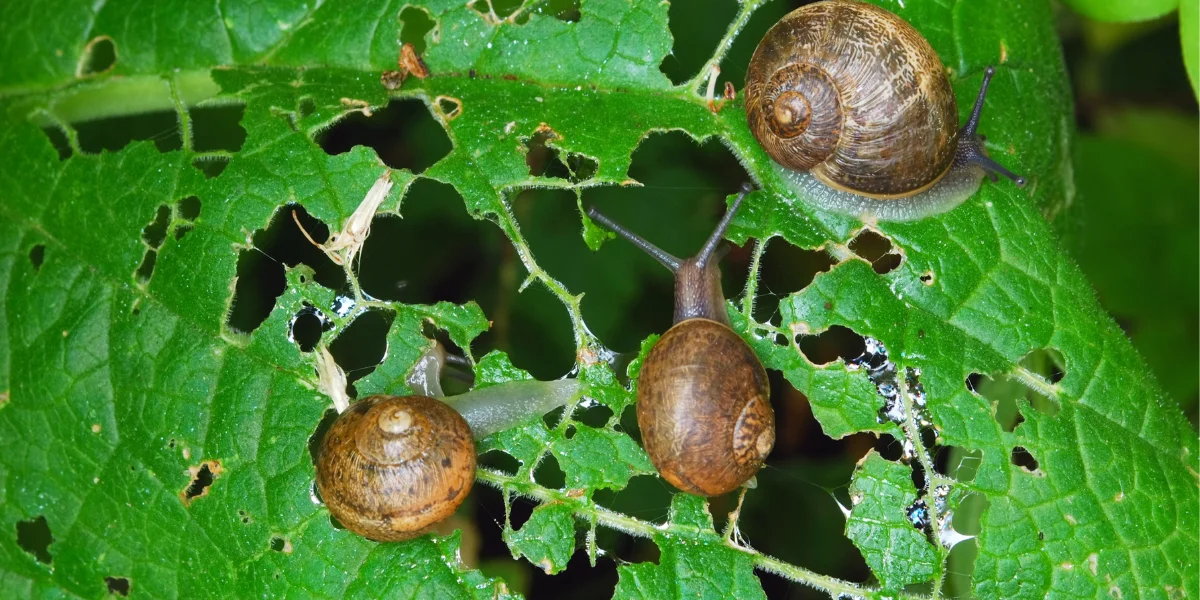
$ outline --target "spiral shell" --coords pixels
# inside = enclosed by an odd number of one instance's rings
[[[912,196],[932,186],[949,170],[954,159],[958,133],[957,110],[953,91],[941,61],[927,41],[910,25],[886,9],[850,0],[828,0],[800,8],[781,19],[763,38],[750,61],[745,90],[747,117],[751,131],[772,159],[790,169],[810,172],[816,179],[831,187],[871,197],[888,199]]]
[[[471,428],[459,413],[439,400],[423,396],[372,396],[354,403],[335,421],[322,442],[317,464],[317,486],[323,500],[333,516],[348,529],[370,539],[381,541],[399,541],[419,536],[452,514],[466,497],[474,481],[476,454]]]
[[[748,345],[727,326],[708,319],[690,318],[675,325],[660,338],[645,359],[638,382],[637,416],[644,446],[653,463],[665,480],[683,491],[706,496],[720,495],[736,489],[758,472],[774,444],[774,415],[769,400],[769,384],[764,368]]]

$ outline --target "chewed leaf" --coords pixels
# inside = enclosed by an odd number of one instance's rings
[[[680,526],[681,532],[658,536],[654,539],[661,551],[659,564],[641,563],[618,567],[620,577],[614,598],[745,598],[750,599],[765,598],[760,582],[754,573],[754,563],[749,555],[727,544],[712,528],[712,519],[702,498],[686,494],[677,494],[673,502],[671,512],[671,523]]]
[[[566,476],[567,489],[624,488],[631,477],[654,472],[654,468],[645,452],[627,435],[604,428],[598,429],[576,423],[574,433],[555,442],[551,448]]]
[[[575,549],[575,521],[571,507],[559,504],[544,504],[535,509],[529,519],[517,530],[507,529],[504,533],[505,541],[516,556],[523,556],[547,574],[555,574],[564,570]]]
[[[901,590],[906,584],[928,581],[938,572],[937,554],[922,529],[915,526],[908,513],[917,498],[909,467],[886,461],[872,450],[860,463],[855,472],[849,491],[852,505],[846,526],[846,534],[862,552],[868,564],[886,590]]]
[[[0,3],[0,596],[376,596],[510,597],[509,584],[468,568],[473,546],[434,533],[402,544],[373,544],[339,527],[314,491],[314,450],[338,400],[414,390],[414,371],[438,339],[455,358],[457,390],[537,379],[577,378],[584,392],[571,405],[486,436],[478,445],[481,501],[502,502],[506,525],[518,501],[540,504],[520,529],[504,531],[510,550],[549,572],[563,569],[576,549],[577,525],[598,570],[618,555],[600,527],[652,540],[659,560],[618,566],[617,596],[763,598],[757,567],[831,594],[881,598],[960,572],[947,566],[937,495],[942,486],[979,500],[977,560],[961,570],[978,596],[1198,596],[1197,440],[1052,231],[1072,212],[1073,105],[1049,2],[873,0],[912,24],[942,57],[963,118],[987,65],[998,67],[980,124],[988,154],[1029,179],[1028,187],[989,182],[954,211],[906,224],[864,222],[823,212],[791,192],[748,129],[740,86],[764,1],[740,1],[730,23],[716,23],[715,52],[677,87],[662,71],[672,58],[671,5],[660,0],[259,3],[165,0],[146,12],[139,4],[66,1],[48,19],[29,3]],[[810,284],[768,290],[756,269],[729,309],[734,328],[772,371],[780,371],[831,438],[864,432],[894,437],[907,464],[870,456],[854,474],[848,532],[873,569],[871,582],[847,582],[770,557],[733,524],[715,533],[707,499],[677,493],[665,506],[635,511],[609,499],[632,494],[654,469],[636,441],[633,407],[641,359],[666,329],[670,289],[638,280],[640,265],[612,251],[582,214],[595,198],[625,196],[643,184],[650,202],[629,202],[670,246],[688,238],[685,216],[708,225],[722,206],[707,202],[748,181],[753,186],[727,237],[790,245],[821,263]],[[377,259],[413,268],[403,276],[370,283],[370,243],[406,224],[421,248]],[[725,162],[648,156],[658,133],[720,151]],[[862,358],[811,348],[831,331],[871,341]],[[390,295],[400,289],[455,287],[454,294],[405,303]],[[1195,1],[1181,4],[1184,39],[1195,40]],[[943,454],[970,456],[972,469],[943,473]],[[787,511],[791,500],[749,495],[759,507]],[[756,315],[756,299],[778,293],[778,312]],[[478,510],[480,528],[497,528],[501,508]],[[1145,16],[1171,3],[1114,3]],[[780,443],[770,469],[792,475]],[[661,321],[632,314],[661,300]],[[875,240],[886,252],[871,254],[856,240]]]

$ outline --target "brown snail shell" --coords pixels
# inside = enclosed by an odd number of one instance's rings
[[[903,19],[878,6],[847,0],[833,0],[808,5],[790,13],[768,31],[753,55],[747,74],[745,93],[748,124],[765,151],[781,166],[809,172],[827,186],[874,198],[894,198],[914,195],[930,187],[947,173],[954,161],[959,132],[955,97],[943,64],[929,43]]]
[[[423,396],[371,396],[355,403],[337,418],[322,441],[316,467],[318,491],[333,516],[349,530],[376,541],[400,541],[419,536],[453,513],[469,493],[475,478],[476,452],[471,429],[460,414],[441,401]]]
[[[769,401],[769,384],[764,367],[747,343],[730,328],[715,252],[731,220],[750,189],[745,186],[697,255],[684,261],[670,255],[590,208],[588,216],[650,254],[675,273],[675,324],[653,346],[642,365],[637,386],[637,417],[645,450],[661,476],[677,488],[697,495],[716,496],[739,488],[759,471],[774,444],[774,413]]]
[[[764,367],[746,343],[726,325],[704,318],[690,318],[675,325],[660,338],[644,361],[638,383],[637,417],[645,449],[663,478],[681,490],[700,495],[715,496],[734,490],[755,475],[762,466],[774,443],[774,417],[769,398],[769,384]]]

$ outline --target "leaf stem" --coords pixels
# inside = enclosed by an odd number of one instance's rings
[[[756,296],[762,258],[765,252],[767,245],[771,238],[757,240],[752,253],[752,257],[742,301],[742,313],[749,321],[753,322],[753,309]]]
[[[1023,384],[1037,392],[1059,403],[1059,387],[1048,382],[1040,376],[1032,372],[1023,366],[1016,365],[1010,374]]]
[[[701,89],[709,78],[714,67],[719,66],[721,62],[730,49],[735,38],[745,26],[755,11],[769,0],[743,0],[739,13],[731,23],[724,36],[718,44],[713,55],[703,66],[693,78],[681,86],[692,92],[699,99],[706,99],[705,94]]]
[[[904,406],[905,422],[903,429],[905,436],[915,449],[918,462],[924,470],[925,476],[924,496],[927,509],[931,515],[930,526],[934,532],[934,548],[938,558],[938,573],[934,580],[932,594],[932,598],[940,598],[942,585],[945,579],[945,563],[948,552],[942,544],[939,535],[941,516],[938,512],[936,493],[937,485],[953,482],[941,477],[935,472],[933,462],[921,438],[919,426],[914,415],[917,409],[909,393],[907,378],[907,367],[897,362],[896,366],[897,380],[897,387]]]
[[[497,213],[498,224],[515,248],[519,257],[529,274],[526,282],[521,285],[522,290],[532,280],[538,280],[563,302],[571,319],[576,348],[598,348],[599,343],[587,328],[583,321],[580,304],[583,295],[571,294],[562,283],[550,276],[537,264],[527,243],[523,237],[507,203],[502,203],[506,209]]]
[[[117,116],[174,110],[179,106],[190,107],[213,98],[221,91],[207,70],[183,71],[172,74],[169,80],[157,75],[139,75],[123,77],[110,77],[49,92],[44,96],[30,96],[35,101],[48,106],[49,113],[61,121],[71,123],[88,121]],[[54,121],[45,114],[33,114],[34,122],[40,126],[52,125]]]
[[[479,468],[476,475],[478,480],[497,488],[507,497],[512,492],[543,503],[555,503],[569,506],[578,518],[590,524],[596,523],[632,535],[654,539],[665,534],[673,534],[692,537],[706,532],[695,527],[676,525],[670,522],[658,525],[619,513],[595,504],[587,497],[570,496],[562,491],[549,489],[522,479],[485,468]],[[879,589],[868,588],[809,570],[783,561],[729,540],[724,540],[712,531],[714,541],[749,555],[757,568],[815,588],[836,596],[844,594],[857,598],[880,598],[884,595]],[[900,594],[900,598],[925,598],[921,595]]]

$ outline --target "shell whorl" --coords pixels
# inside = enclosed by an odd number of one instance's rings
[[[782,164],[798,170],[808,170],[821,163],[836,149],[841,137],[843,117],[839,95],[835,84],[820,66],[801,62],[792,62],[784,65],[773,73],[763,86],[758,96],[761,100],[750,109],[757,114],[750,115],[751,123],[768,128],[773,135],[759,135],[759,139],[772,157]]]
[[[323,439],[316,467],[316,483],[321,496],[332,515],[348,529],[374,540],[393,541],[415,538],[453,513],[473,486],[476,462],[474,441],[470,427],[455,410],[438,400],[422,396],[373,396],[358,401],[338,417]]]

